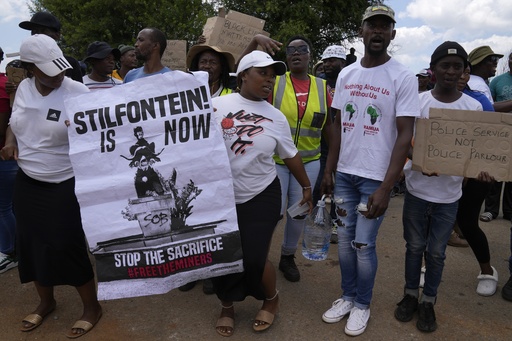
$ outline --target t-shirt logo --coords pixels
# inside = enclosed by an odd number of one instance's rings
[[[57,122],[59,121],[61,113],[62,112],[54,109],[49,109],[47,116],[47,120],[49,120]]]

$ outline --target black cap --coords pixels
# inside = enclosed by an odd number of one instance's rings
[[[105,42],[95,41],[88,46],[87,51],[87,55],[84,61],[86,62],[91,59],[103,59],[107,57],[111,53],[113,53],[116,60],[119,60],[121,54],[119,49],[110,47],[110,45]]]
[[[61,24],[57,18],[48,12],[36,12],[29,21],[24,21],[19,23],[19,27],[23,29],[29,30],[33,30],[34,28],[43,27],[49,28],[59,33],[61,29]]]
[[[432,54],[430,64],[433,65],[440,59],[447,56],[454,55],[458,56],[462,58],[464,63],[464,67],[467,67],[468,63],[468,54],[461,45],[456,42],[450,41],[446,41],[438,46]]]

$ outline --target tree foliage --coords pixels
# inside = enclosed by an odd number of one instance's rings
[[[66,53],[80,59],[84,58],[87,45],[96,40],[107,41],[112,47],[121,44],[133,44],[137,34],[143,27],[157,27],[167,34],[168,39],[176,39],[187,40],[190,44],[200,35],[207,18],[216,15],[215,9],[221,7],[258,17],[266,21],[264,29],[275,39],[285,43],[289,37],[299,34],[305,36],[312,41],[313,47],[312,59],[316,60],[327,46],[340,43],[348,48],[357,36],[363,11],[370,4],[378,1],[362,0],[275,0],[271,1],[249,0],[114,0],[89,0],[85,1],[63,0],[29,0],[31,11],[47,10],[54,14],[62,23],[63,40],[60,45]]]
[[[313,46],[312,59],[317,59],[326,47],[333,44],[345,45],[348,49],[348,44],[355,40],[361,23],[362,14],[368,5],[377,1],[359,0],[342,1],[338,0],[276,0],[270,1],[248,0],[243,1],[237,0],[221,0],[217,3],[227,9],[249,14],[265,20],[265,31],[269,32],[272,38],[284,43],[291,37],[295,35],[303,35],[311,41]]]
[[[200,35],[207,18],[215,15],[212,5],[205,3],[201,0],[90,0],[86,1],[64,0],[30,0],[29,7],[32,13],[41,10],[47,10],[56,16],[61,21],[63,38],[60,45],[65,52],[79,59],[83,59],[88,45],[94,41],[105,41],[115,48],[120,44],[129,44],[133,45],[138,32],[145,27],[155,27],[166,33],[168,39],[178,39],[192,42]]]

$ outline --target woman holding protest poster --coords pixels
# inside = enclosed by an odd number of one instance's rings
[[[230,161],[233,178],[236,205],[243,255],[244,272],[239,274],[231,274],[214,279],[215,292],[221,301],[222,310],[216,326],[217,332],[223,336],[231,336],[234,331],[234,301],[242,301],[248,296],[252,296],[259,300],[263,300],[263,304],[255,319],[253,329],[258,332],[266,330],[272,325],[279,303],[275,268],[267,259],[273,232],[280,217],[281,199],[281,188],[272,156],[274,153],[280,156],[303,188],[301,204],[308,204],[311,211],[312,203],[311,185],[297,150],[292,141],[286,119],[283,114],[266,101],[274,86],[276,77],[286,72],[285,63],[275,61],[266,52],[254,51],[241,59],[236,73],[239,93],[213,98],[213,104],[216,109],[216,117],[221,126]]]
[[[64,76],[66,70],[71,68],[54,40],[46,35],[33,35],[22,42],[20,49],[20,59],[33,76],[22,81],[18,87],[5,143],[0,153],[4,160],[13,159],[18,160],[19,170],[15,180],[13,201],[16,218],[16,239],[19,262],[19,275],[22,283],[33,282],[40,298],[39,306],[22,321],[21,331],[28,332],[38,327],[55,308],[54,285],[72,285],[76,288],[83,304],[83,314],[66,335],[69,338],[77,338],[91,330],[101,317],[102,309],[97,299],[93,269],[89,259],[85,237],[81,223],[80,209],[74,192],[74,176],[69,157],[69,149],[64,102],[66,97],[87,92],[87,87]]]

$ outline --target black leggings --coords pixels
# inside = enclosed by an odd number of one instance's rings
[[[488,242],[485,234],[479,226],[479,218],[481,207],[490,188],[491,183],[482,182],[474,179],[469,179],[463,188],[462,192],[462,196],[459,201],[459,205],[457,215],[458,224],[461,231],[474,253],[479,263],[490,263],[490,254]]]

